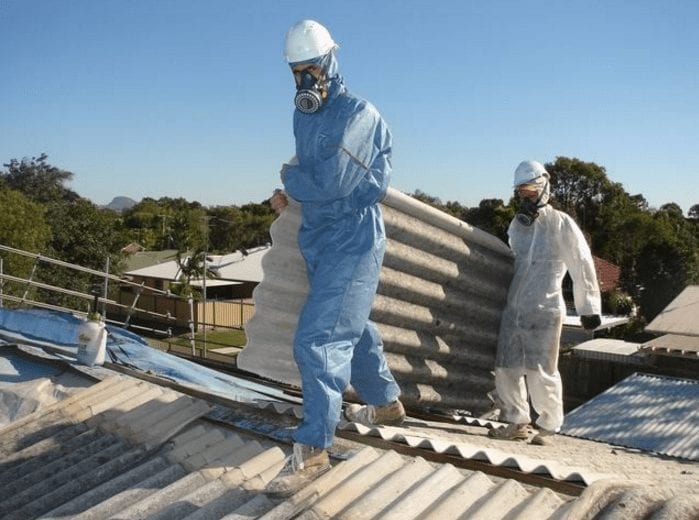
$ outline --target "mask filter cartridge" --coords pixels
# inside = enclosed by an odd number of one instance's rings
[[[310,114],[317,112],[319,110],[322,103],[322,98],[318,93],[312,90],[299,90],[296,94],[294,100],[295,105],[298,110],[303,113]]]
[[[520,204],[516,218],[522,225],[527,226],[531,226],[539,214],[538,209],[537,203],[532,201],[529,199],[523,199]]]
[[[299,111],[306,114],[311,114],[317,112],[320,108],[323,101],[320,86],[314,76],[307,72],[301,74],[301,80],[294,99],[294,104]]]

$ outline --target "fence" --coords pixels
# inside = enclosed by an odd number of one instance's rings
[[[214,328],[220,327],[242,329],[254,312],[254,304],[243,300],[235,302],[209,301],[205,304],[141,284],[122,279],[108,272],[109,266],[108,260],[103,271],[88,268],[0,244],[0,306],[34,307],[86,316],[92,302],[97,302],[98,308],[108,323],[142,332],[166,337],[172,334],[173,329],[184,329],[190,331],[192,355],[195,355],[194,331],[201,327]],[[33,259],[31,271],[27,276],[14,276],[20,273],[6,273],[4,259],[14,256]],[[61,287],[53,284],[48,278],[42,279],[40,266],[48,266],[55,270],[67,270],[63,277],[66,283],[72,282],[76,287]],[[206,345],[201,354],[206,358]],[[99,285],[99,291],[95,291],[95,285]]]
[[[255,308],[254,303],[247,301],[241,300],[236,302],[230,301],[207,301],[206,304],[198,302],[195,306],[195,323],[205,326],[215,328],[220,327],[242,329],[249,319],[253,316]]]

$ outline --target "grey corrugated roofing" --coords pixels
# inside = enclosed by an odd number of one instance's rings
[[[697,318],[699,315],[699,285],[690,285],[683,290],[672,302],[645,327],[645,331],[684,335],[699,336],[699,321]]]
[[[492,373],[499,322],[512,272],[512,258],[509,248],[497,238],[390,188],[382,206],[387,233],[387,246],[378,289],[371,315],[381,331],[387,361],[402,390],[404,402],[413,407],[436,406],[465,409],[477,414],[486,411],[491,405],[486,393],[494,387]],[[246,326],[247,346],[237,357],[238,367],[269,379],[299,386],[300,380],[291,348],[298,315],[307,293],[307,282],[304,263],[298,248],[296,238],[300,220],[300,206],[291,200],[290,205],[272,225],[273,248],[263,261],[264,279],[254,292],[256,313]]]
[[[214,407],[205,401],[125,376],[112,376],[60,402],[18,420],[0,430],[0,516],[6,519],[57,519],[148,518],[153,519],[286,518],[399,518],[491,518],[598,518],[596,512],[633,511],[628,505],[644,505],[640,514],[624,515],[628,519],[646,518],[651,511],[666,518],[689,518],[699,510],[696,500],[672,501],[668,495],[653,496],[629,482],[599,481],[576,499],[544,489],[525,487],[513,480],[487,476],[481,472],[458,469],[451,465],[429,463],[420,457],[408,457],[368,447],[348,454],[347,460],[333,463],[333,469],[288,499],[272,499],[263,493],[264,486],[280,469],[287,451],[276,443],[228,429],[202,419]]]
[[[699,460],[699,381],[636,373],[566,415],[562,433],[569,435],[697,461]]]

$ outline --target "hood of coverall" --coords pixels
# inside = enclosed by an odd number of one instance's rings
[[[549,174],[547,173],[540,176],[529,183],[536,185],[538,196],[538,201],[537,206],[542,207],[549,203],[550,195],[550,189]]]

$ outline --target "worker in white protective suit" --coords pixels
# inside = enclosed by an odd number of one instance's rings
[[[521,202],[518,212],[508,228],[509,243],[514,255],[514,273],[500,326],[495,367],[495,382],[497,395],[501,403],[501,419],[509,425],[490,430],[489,435],[495,439],[527,440],[531,432],[529,399],[538,415],[536,425],[538,432],[531,442],[540,445],[549,444],[554,434],[560,430],[563,422],[563,406],[561,377],[557,367],[560,336],[566,309],[562,293],[562,282],[566,272],[570,273],[574,287],[574,302],[583,327],[588,330],[597,328],[600,324],[601,303],[598,284],[591,251],[580,229],[571,217],[548,204],[550,191],[549,174],[541,163],[534,161],[524,161],[515,169],[514,184]]]

